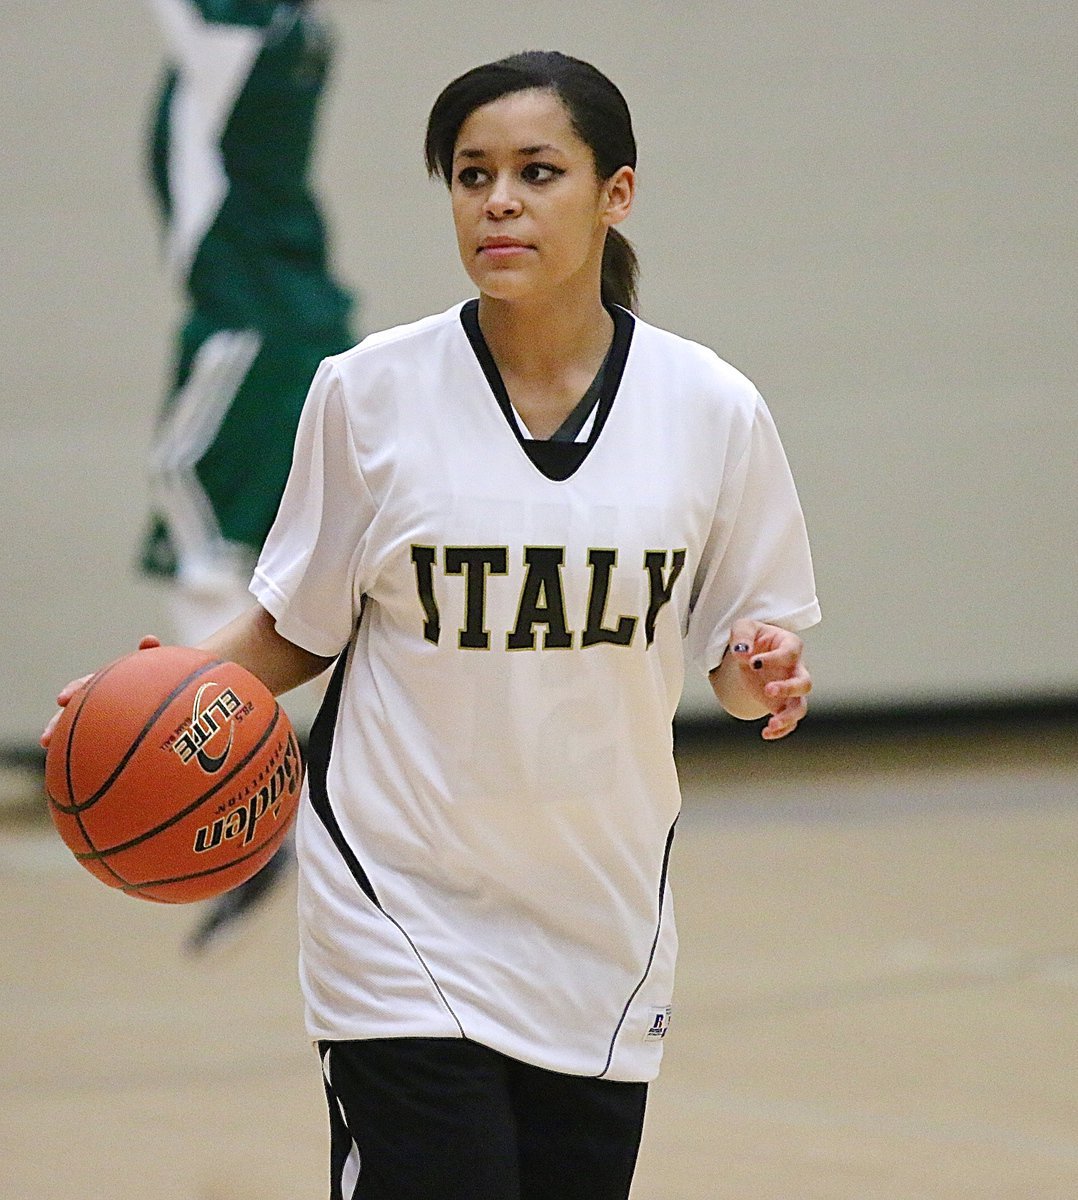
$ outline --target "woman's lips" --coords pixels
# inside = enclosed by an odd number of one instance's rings
[[[507,239],[494,239],[480,244],[479,253],[494,259],[505,259],[517,256],[528,251],[533,248],[524,243]]]

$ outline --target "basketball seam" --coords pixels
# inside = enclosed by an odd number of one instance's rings
[[[104,858],[132,848],[156,836],[196,810],[234,779],[268,741],[281,722],[282,709],[275,701],[272,719],[258,741],[239,762],[235,764],[227,776],[217,781],[213,787],[202,794],[192,803],[174,814],[166,821],[125,842],[107,847],[99,847],[89,838],[90,845],[94,847],[92,851],[74,852],[79,862],[88,860],[104,862]]]
[[[91,694],[101,681],[125,660],[121,659],[96,673],[83,693],[71,722],[64,751],[64,778],[71,802],[70,806],[57,803],[50,793],[48,798],[58,811],[73,817],[90,851],[71,850],[77,861],[93,858],[100,862],[103,869],[124,889],[131,883],[110,864],[96,854],[96,844],[81,815],[107,792],[157,719],[180,691],[203,673],[223,665],[222,660],[214,660],[188,675],[173,691],[154,714],[109,779],[90,800],[82,804],[76,803],[71,772],[71,761],[76,727]]]
[[[72,715],[71,727],[68,732],[67,742],[64,748],[64,765],[63,780],[66,785],[68,797],[71,802],[71,807],[59,803],[46,788],[46,794],[51,805],[58,811],[73,817],[86,845],[92,847],[94,843],[82,820],[74,800],[73,786],[70,778],[69,763],[69,757],[72,731],[88,695],[90,691],[89,686],[80,696],[76,707]]]
[[[71,801],[70,806],[53,801],[59,811],[77,816],[97,803],[113,785],[166,709],[189,684],[204,675],[225,665],[222,660],[214,660],[189,674],[175,686],[146,722],[108,778],[89,798],[81,802],[75,801],[73,783],[71,777],[71,760],[77,724],[91,692],[113,667],[106,668],[95,676],[89,685],[69,730],[65,756],[65,776]]]
[[[89,802],[80,805],[75,801],[73,781],[71,775],[71,759],[76,727],[92,692],[105,677],[124,660],[119,660],[95,674],[83,693],[71,722],[64,751],[64,776],[71,802],[70,807],[56,803],[50,794],[49,798],[59,811],[73,817],[88,847],[96,849],[95,842],[83,820],[82,813],[100,798],[113,783],[134,750],[142,741],[152,724],[180,690],[201,673],[196,671],[184,680],[152,718],[151,725],[145,728],[109,780]],[[100,859],[103,869],[111,875],[122,888],[130,883],[110,864]],[[87,856],[87,851],[72,851],[76,859],[80,861]],[[209,666],[220,665],[219,659]]]
[[[201,871],[162,879],[145,881],[138,884],[124,884],[123,893],[136,897],[166,903],[188,903],[183,899],[172,899],[149,894],[147,889],[185,882],[201,878],[205,878],[240,865],[283,839],[291,824],[291,820],[287,820],[266,839],[260,845],[243,856]]]

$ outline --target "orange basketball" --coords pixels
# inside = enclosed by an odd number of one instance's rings
[[[140,650],[115,661],[94,675],[73,697],[61,715],[48,748],[45,772],[51,819],[78,861],[101,881],[139,898],[168,903],[196,902],[219,894],[249,879],[278,849],[296,813],[302,776],[299,748],[289,719],[263,683],[240,666],[194,649],[174,646]]]

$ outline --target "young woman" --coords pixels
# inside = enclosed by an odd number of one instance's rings
[[[203,644],[284,692],[337,660],[332,683],[311,737],[305,802],[299,824],[301,971],[309,1031],[320,1047],[332,1128],[332,1197],[371,1200],[624,1200],[630,1188],[650,1082],[670,1023],[676,939],[666,873],[679,802],[670,728],[683,679],[683,641],[727,710],[740,718],[768,717],[762,736],[780,739],[804,716],[810,684],[797,631],[819,619],[808,547],[793,483],[774,426],[753,384],[710,352],[633,317],[635,257],[616,227],[632,209],[636,153],[629,114],[619,90],[592,66],[556,53],[528,53],[472,70],[449,85],[432,108],[426,145],[429,169],[448,183],[460,256],[480,296],[445,313],[376,335],[322,364],[303,412],[289,484],[251,585],[259,605]]]

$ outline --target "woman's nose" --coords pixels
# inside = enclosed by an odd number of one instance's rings
[[[492,187],[487,199],[486,208],[487,215],[492,218],[510,217],[519,213],[521,209],[521,203],[511,186],[509,181],[504,179],[497,179]]]

